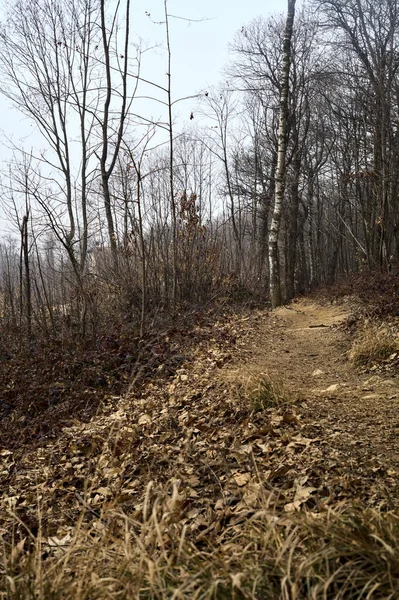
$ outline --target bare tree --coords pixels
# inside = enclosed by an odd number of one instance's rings
[[[95,100],[88,106],[88,89],[92,83],[93,67],[89,58],[95,35],[94,21],[95,11],[90,0],[84,3],[77,2],[71,6],[62,5],[53,0],[37,0],[26,2],[22,1],[10,9],[7,22],[0,32],[0,66],[3,77],[2,93],[8,97],[14,105],[32,120],[47,144],[49,151],[36,154],[36,168],[33,163],[31,168],[47,177],[47,191],[51,182],[53,188],[51,194],[46,193],[41,206],[52,215],[57,215],[58,227],[57,234],[60,238],[77,273],[84,269],[87,248],[88,228],[87,201],[87,170],[90,150],[88,146],[90,133],[94,125],[93,111]],[[76,111],[79,115],[80,137],[80,161],[75,159],[77,146],[73,141],[76,131]],[[78,227],[77,222],[82,217],[82,225]],[[82,186],[77,186],[79,178]]]
[[[275,308],[282,304],[281,278],[280,271],[278,243],[284,195],[287,143],[288,106],[289,84],[289,76],[291,60],[291,43],[293,32],[293,27],[295,12],[295,0],[288,0],[288,8],[284,40],[283,61],[281,72],[280,111],[279,122],[277,163],[274,206],[269,238],[270,289],[270,295],[272,307]]]
[[[111,24],[107,22],[105,0],[100,0],[100,22],[103,56],[102,60],[104,65],[105,75],[105,95],[102,108],[98,107],[96,116],[101,126],[102,136],[100,163],[101,179],[110,246],[115,256],[117,248],[117,242],[112,209],[110,186],[110,180],[116,165],[126,127],[128,112],[139,80],[137,75],[134,79],[134,89],[129,91],[130,18],[130,0],[125,0],[125,10],[122,45],[122,51],[118,53],[118,38],[120,34],[117,21],[121,2],[118,2],[114,11],[110,18]]]
[[[231,170],[229,151],[229,147],[231,140],[230,133],[230,129],[236,113],[236,102],[231,90],[219,88],[210,91],[204,99],[205,109],[205,114],[214,124],[211,131],[208,134],[212,141],[209,145],[210,150],[219,160],[222,166],[225,180],[225,189],[224,194],[227,198],[229,215],[233,236],[234,243],[235,267],[238,277],[240,277],[242,271],[243,263],[242,233],[239,226],[238,219],[239,212],[234,191],[233,178]]]
[[[136,69],[130,73],[130,0],[125,0],[122,24],[118,22],[121,3],[117,3],[111,13],[107,12],[104,0],[76,0],[68,4],[52,0],[19,1],[10,11],[7,21],[0,33],[0,66],[3,76],[2,92],[25,114],[32,119],[48,146],[48,150],[37,154],[37,167],[47,179],[47,189],[51,186],[51,194],[46,194],[41,203],[49,218],[57,227],[57,235],[62,241],[77,274],[84,271],[88,245],[89,229],[91,217],[89,213],[90,195],[96,193],[95,178],[99,170],[110,246],[114,251],[117,245],[114,228],[110,192],[110,179],[115,168],[127,122],[127,117],[138,80]]]
[[[343,71],[350,85],[363,88],[361,111],[368,130],[367,134],[372,136],[371,162],[372,166],[369,170],[375,174],[372,180],[373,211],[373,224],[368,233],[368,262],[373,265],[387,266],[390,254],[396,250],[393,243],[396,232],[391,227],[397,220],[395,194],[397,193],[396,174],[397,140],[394,136],[397,107],[395,103],[395,95],[398,88],[399,16],[399,3],[395,0],[381,0],[377,3],[367,0],[316,0],[316,4],[326,23],[337,32],[339,37],[332,41],[332,45],[345,59]],[[364,154],[356,172],[367,170]],[[365,147],[364,140],[359,140],[359,147]]]

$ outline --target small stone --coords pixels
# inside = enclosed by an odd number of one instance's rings
[[[312,376],[314,377],[318,377],[324,374],[324,371],[320,369],[315,369],[317,370],[313,371]]]
[[[339,388],[340,387],[339,384],[333,384],[324,390],[322,390],[322,393],[329,393],[336,392]]]
[[[375,375],[365,381],[363,385],[366,387],[373,387],[375,384],[380,382],[381,378],[381,377]]]

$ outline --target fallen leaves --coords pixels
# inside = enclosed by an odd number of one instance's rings
[[[363,497],[372,505],[382,501],[385,485],[389,485],[391,497],[396,498],[396,465],[384,471],[383,458],[370,454],[368,464],[362,457],[366,447],[368,433],[354,446],[354,436],[349,436],[347,417],[339,417],[340,394],[350,392],[344,385],[326,389],[326,396],[297,401],[254,405],[240,387],[220,375],[235,353],[236,359],[253,361],[250,349],[259,334],[262,349],[265,345],[264,322],[268,317],[255,314],[234,315],[195,327],[191,336],[182,336],[178,343],[170,338],[151,349],[152,365],[128,393],[120,397],[112,393],[87,423],[77,421],[64,428],[56,438],[45,438],[39,447],[0,448],[0,471],[4,484],[0,501],[0,527],[6,532],[18,518],[15,540],[20,541],[26,537],[26,530],[36,531],[35,508],[40,505],[44,534],[49,552],[58,552],[60,547],[68,544],[68,527],[84,513],[84,527],[101,527],[101,511],[111,505],[133,518],[144,513],[152,495],[149,485],[162,486],[173,480],[179,489],[169,518],[178,519],[186,528],[187,536],[213,536],[222,530],[226,523],[237,525],[266,503],[287,514],[310,508],[314,513],[341,500]],[[279,348],[275,331],[280,331],[283,322],[278,318],[267,333],[274,350]],[[290,374],[303,373],[302,362]],[[179,357],[172,369],[171,358],[174,354]],[[310,364],[308,374],[315,373]]]

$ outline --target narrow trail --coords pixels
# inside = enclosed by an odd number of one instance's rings
[[[350,346],[349,334],[342,326],[351,313],[351,305],[331,305],[323,306],[302,300],[292,305],[279,309],[260,325],[258,338],[254,340],[252,360],[256,366],[268,372],[273,379],[281,381],[293,399],[297,402],[300,414],[302,435],[317,441],[318,452],[314,452],[315,468],[319,480],[331,476],[336,468],[340,470],[338,486],[351,486],[359,499],[374,502],[383,489],[388,499],[388,508],[399,505],[399,379],[397,375],[374,375],[370,373],[359,373],[348,360],[347,353]]]
[[[308,303],[303,301],[292,306],[278,309],[272,318],[272,323],[279,333],[273,337],[271,352],[268,356],[269,371],[278,377],[284,379],[285,384],[298,389],[298,385],[305,388],[308,394],[310,381],[325,388],[338,382],[346,382],[353,374],[345,355],[347,347],[347,339],[337,331],[337,326],[342,323],[349,315],[348,307],[342,306],[336,306],[326,307]],[[316,371],[323,371],[318,376],[312,375]]]

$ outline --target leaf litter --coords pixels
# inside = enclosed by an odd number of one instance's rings
[[[113,526],[105,516],[110,509],[143,521],[158,491],[171,485],[174,491],[166,502],[167,521],[184,526],[185,535],[199,545],[204,538],[217,540],[226,527],[239,527],[267,506],[277,514],[291,515],[305,510],[316,518],[341,503],[361,502],[366,507],[387,510],[398,509],[399,446],[393,435],[399,428],[398,400],[391,392],[397,384],[395,373],[387,387],[383,375],[369,383],[369,375],[357,373],[348,363],[345,354],[351,341],[340,324],[346,317],[347,308],[315,306],[303,301],[269,315],[266,311],[238,312],[195,326],[189,335],[167,336],[166,344],[173,345],[178,360],[174,362],[170,353],[160,352],[154,368],[147,368],[148,377],[132,377],[130,387],[121,395],[104,396],[93,414],[62,426],[57,436],[41,437],[29,446],[26,431],[17,444],[5,443],[0,449],[0,475],[2,482],[0,505],[0,532],[5,543],[14,543],[14,559],[28,548],[40,528],[46,553],[56,554],[69,545],[78,519],[96,535]],[[364,397],[364,387],[379,389],[378,400]],[[311,376],[317,369],[320,388],[314,390]],[[232,575],[234,587],[239,587],[241,574]],[[321,321],[329,327],[309,327]]]

